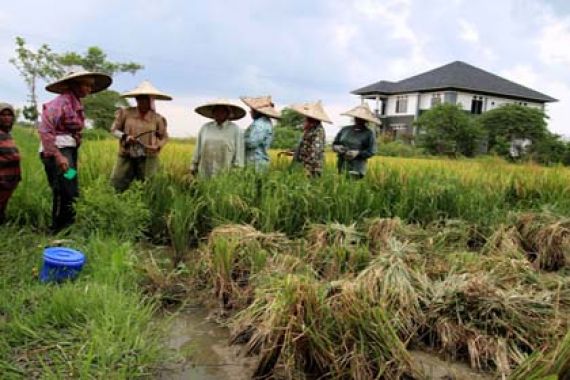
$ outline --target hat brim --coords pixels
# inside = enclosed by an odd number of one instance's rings
[[[279,111],[278,111],[273,107],[269,106],[265,107],[259,107],[250,102],[248,98],[244,97],[241,97],[242,102],[248,106],[250,108],[266,116],[277,119],[281,119],[281,115]]]
[[[348,112],[340,114],[343,116],[346,116],[360,119],[373,123],[377,125],[381,125],[382,124],[380,120],[376,118],[364,116],[364,115],[353,114],[349,112]]]
[[[213,104],[208,104],[200,106],[195,108],[195,112],[207,118],[214,119],[213,111],[215,107],[220,106],[227,107],[230,112],[228,119],[232,121],[241,119],[246,115],[246,111],[242,108],[238,106],[232,104],[220,103],[211,103]]]
[[[318,120],[322,122],[325,122],[332,125],[332,121],[325,115],[317,114],[309,111],[305,111],[302,107],[292,106],[291,105],[290,109],[306,117]]]
[[[139,96],[148,96],[156,100],[161,100],[168,101],[172,100],[172,97],[168,95],[161,93],[153,93],[147,92],[149,93],[141,92],[128,92],[121,94],[121,97],[126,98],[135,98]]]
[[[70,83],[80,78],[94,78],[94,83],[91,90],[91,94],[97,93],[106,89],[112,84],[112,79],[109,75],[101,73],[80,73],[75,75],[71,75],[61,79],[46,86],[45,89],[50,92],[60,94],[70,89]]]

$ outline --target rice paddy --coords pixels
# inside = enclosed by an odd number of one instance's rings
[[[373,157],[366,179],[356,182],[334,173],[335,156],[327,154],[327,169],[321,178],[310,180],[275,154],[271,170],[263,175],[242,169],[200,182],[186,175],[193,148],[190,143],[170,142],[161,154],[162,174],[117,196],[108,182],[116,152],[116,141],[86,141],[80,152],[81,197],[77,205],[78,218],[74,227],[57,237],[47,235],[51,202],[45,177],[37,155],[37,137],[29,130],[15,129],[15,136],[22,152],[24,178],[8,207],[9,225],[0,228],[0,372],[4,378],[153,378],[172,357],[163,342],[165,323],[158,320],[159,311],[201,300],[231,331],[231,342],[256,361],[256,378],[327,379],[429,379],[411,353],[420,350],[452,362],[460,362],[496,378],[533,379],[570,377],[568,324],[570,320],[570,281],[567,266],[570,249],[570,170],[563,167],[546,168],[533,165],[512,165],[496,159],[470,160],[408,159]],[[87,253],[88,262],[78,281],[57,285],[39,284],[37,277],[43,247],[52,244],[56,238]]]

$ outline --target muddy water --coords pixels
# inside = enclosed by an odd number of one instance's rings
[[[239,347],[228,347],[228,329],[208,320],[208,312],[202,308],[190,308],[183,311],[174,316],[170,324],[170,332],[167,338],[167,346],[178,354],[179,358],[176,363],[171,364],[162,370],[158,378],[162,380],[180,380],[184,379],[201,380],[216,380],[220,379],[235,380],[243,380],[250,379],[254,369],[255,359],[239,357]]]

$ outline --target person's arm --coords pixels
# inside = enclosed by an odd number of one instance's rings
[[[205,126],[206,125],[202,126],[200,130],[196,141],[196,145],[194,148],[193,157],[191,161],[191,165],[190,170],[191,173],[196,174],[198,171],[198,167],[200,162],[202,151],[202,141],[203,131],[205,127]]]
[[[245,157],[245,151],[243,134],[240,129],[236,125],[236,130],[234,138],[235,150],[234,154],[233,163],[232,163],[234,167],[244,167]]]
[[[162,149],[163,146],[167,143],[168,139],[167,127],[167,123],[166,119],[162,116],[158,114],[157,130],[156,134],[157,142],[157,146],[158,150]]]
[[[358,155],[357,156],[358,159],[367,159],[375,155],[376,153],[376,140],[374,134],[374,132],[370,132],[367,137],[364,146],[362,150],[360,150]]]
[[[343,132],[342,128],[337,134],[334,139],[332,147],[333,151],[337,153],[342,155],[342,154],[346,153],[347,149],[346,148],[342,143],[341,141],[343,133]]]
[[[125,113],[124,109],[120,108],[116,111],[114,121],[112,125],[111,130],[112,135],[119,139],[123,143],[127,142],[127,140],[130,136],[124,132],[125,118]]]
[[[47,157],[54,157],[57,165],[63,173],[69,169],[69,163],[66,157],[60,152],[55,143],[56,137],[56,127],[63,119],[64,113],[62,107],[55,107],[51,105],[44,105],[40,124],[38,130],[42,145],[43,150],[42,154]]]
[[[324,155],[325,134],[323,128],[319,128],[311,137],[309,143],[311,146],[311,153],[305,159],[304,163],[306,168],[313,174],[322,171]]]

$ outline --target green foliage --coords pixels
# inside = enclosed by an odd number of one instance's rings
[[[532,146],[532,152],[531,156],[534,161],[547,165],[558,164],[570,165],[570,144],[562,140],[559,135],[548,133],[545,137],[541,139]]]
[[[276,127],[290,128],[297,130],[302,126],[304,121],[304,117],[300,114],[288,108],[283,108],[281,115],[281,119],[277,123]]]
[[[127,240],[132,240],[142,237],[150,222],[150,212],[143,198],[143,191],[140,183],[136,183],[123,193],[116,194],[105,178],[101,178],[83,190],[81,196],[76,205],[78,216],[76,223],[72,227],[74,232],[80,233],[84,236],[88,236],[95,231],[100,234],[118,237]]]
[[[419,145],[431,154],[458,154],[470,157],[475,155],[483,135],[482,131],[472,118],[457,105],[449,104],[441,104],[423,113],[418,119],[416,123],[419,129]]]
[[[30,105],[24,108],[24,117],[31,122],[35,122],[38,118],[37,105],[37,97],[36,93],[37,87],[37,81],[40,79],[46,81],[63,75],[63,70],[57,61],[57,55],[51,51],[48,45],[44,44],[35,51],[27,48],[24,38],[20,37],[16,37],[16,57],[11,58],[9,62],[16,67],[22,77],[27,85],[30,97]]]
[[[118,73],[123,73],[127,72],[133,74],[144,68],[142,65],[132,62],[124,63],[108,61],[106,55],[101,48],[94,46],[88,48],[87,52],[83,55],[73,52],[68,52],[59,56],[58,59],[59,64],[65,67],[74,66],[81,66],[86,70],[106,73],[110,75],[114,75]]]
[[[530,140],[534,145],[549,137],[546,121],[547,117],[543,110],[541,109],[514,104],[508,104],[489,111],[481,115],[478,119],[478,123],[488,136],[488,150],[505,157],[509,156],[509,149],[513,139]]]
[[[82,140],[83,142],[88,141],[100,141],[110,139],[114,138],[113,137],[107,130],[103,129],[87,128],[89,129],[84,129],[82,133]]]
[[[282,127],[278,125],[274,128],[273,133],[273,139],[271,147],[275,149],[291,149],[295,148],[298,144],[302,134],[301,130],[296,129],[288,127]]]
[[[381,156],[402,157],[418,157],[423,156],[426,154],[423,149],[410,144],[405,143],[401,141],[397,141],[388,142],[384,143],[380,141],[377,146],[377,155]]]
[[[106,90],[86,97],[83,101],[87,118],[93,120],[93,128],[110,131],[114,118],[115,113],[118,107],[124,107],[129,105],[126,99],[122,98],[118,92],[110,90]]]

